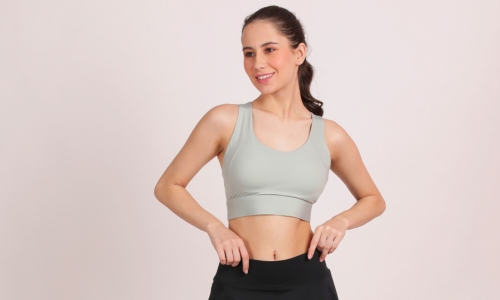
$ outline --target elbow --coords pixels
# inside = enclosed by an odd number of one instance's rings
[[[178,184],[175,182],[158,182],[155,187],[154,190],[154,195],[157,200],[163,203],[165,203],[167,198],[169,198],[168,195],[171,192],[173,192],[172,188],[174,187],[178,187],[180,186],[184,188],[182,185]]]
[[[386,203],[382,196],[379,196],[378,207],[379,215],[378,213],[379,217],[386,209]]]
[[[161,190],[162,190],[160,185],[158,183],[154,188],[154,195],[157,200],[159,200],[159,195],[161,194]]]
[[[164,199],[165,197],[166,189],[166,185],[162,183],[157,183],[154,189],[154,195],[157,200],[161,202],[163,197]]]
[[[157,184],[154,189],[154,195],[157,200],[157,201],[166,206],[169,207],[168,199],[172,198],[169,196],[168,185],[164,184]]]

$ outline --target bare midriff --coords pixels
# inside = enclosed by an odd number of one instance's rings
[[[229,228],[239,236],[244,242],[250,258],[257,260],[271,261],[288,259],[307,252],[313,235],[309,222],[293,217],[274,215],[256,215],[241,217],[229,220]]]

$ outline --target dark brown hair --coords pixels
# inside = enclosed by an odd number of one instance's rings
[[[295,14],[284,8],[274,5],[271,6],[263,7],[245,18],[242,30],[242,34],[245,27],[253,21],[260,20],[270,21],[289,41],[292,49],[296,49],[300,43],[304,43],[307,46],[305,38],[305,32],[302,25],[295,15]],[[308,110],[317,115],[323,116],[323,102],[313,97],[310,92],[310,87],[314,74],[314,67],[305,59],[303,63],[299,66],[298,73],[298,78],[301,98],[304,105]]]

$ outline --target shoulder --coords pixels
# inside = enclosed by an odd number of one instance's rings
[[[347,148],[351,148],[354,146],[354,142],[347,132],[340,124],[335,121],[329,119],[323,118],[324,126],[325,140],[330,152],[331,159],[334,160],[339,156],[342,151]]]
[[[346,131],[340,124],[335,121],[329,119],[323,118],[325,134],[325,138],[326,138],[328,144],[335,144],[341,142],[347,138],[348,138],[348,135]]]
[[[209,109],[202,118],[199,123],[207,131],[211,132],[210,136],[218,141],[220,150],[223,150],[229,139],[236,124],[238,114],[239,104],[219,104]]]
[[[238,115],[238,104],[219,104],[209,109],[205,114],[202,119],[205,122],[217,127],[225,127],[235,123]]]

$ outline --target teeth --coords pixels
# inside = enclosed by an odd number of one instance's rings
[[[270,74],[268,75],[262,76],[258,76],[258,79],[263,80],[261,79],[265,79],[273,75],[274,74]]]

